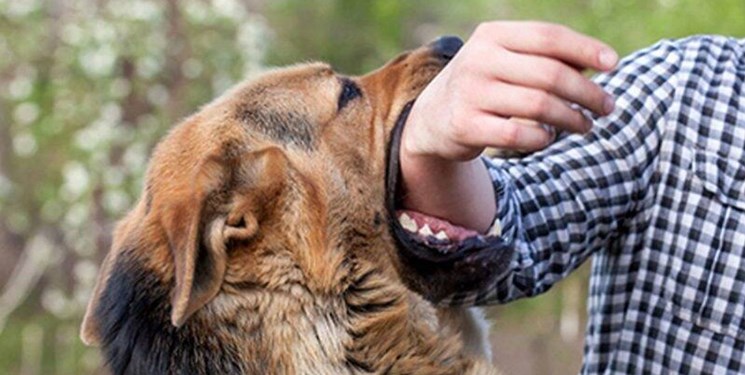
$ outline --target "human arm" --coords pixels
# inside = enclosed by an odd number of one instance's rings
[[[581,113],[566,102],[579,104],[599,114],[608,114],[613,108],[612,98],[582,75],[575,67],[607,70],[615,65],[617,57],[613,50],[598,41],[561,26],[534,22],[493,22],[480,25],[455,57],[424,91],[413,106],[404,131],[400,157],[403,182],[403,207],[446,219],[461,226],[484,232],[493,220],[496,207],[491,182],[483,163],[477,158],[487,146],[510,150],[533,151],[546,147],[554,137],[549,129],[516,121],[515,117],[549,124],[570,132],[587,132],[591,122]]]
[[[497,216],[502,227],[502,236],[506,243],[514,243],[516,253],[508,273],[476,293],[469,292],[453,296],[443,303],[464,304],[502,302],[543,292],[574,269],[595,251],[608,247],[612,240],[623,233],[627,220],[643,210],[650,194],[656,164],[659,154],[660,129],[672,100],[678,65],[679,55],[671,42],[664,42],[627,58],[614,72],[599,76],[596,81],[617,98],[617,110],[605,117],[595,117],[593,130],[587,134],[567,136],[543,151],[520,160],[487,162],[490,180],[495,191]]]

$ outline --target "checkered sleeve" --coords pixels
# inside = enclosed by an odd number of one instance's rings
[[[660,149],[662,122],[671,103],[680,55],[673,42],[664,41],[625,58],[614,72],[597,76],[595,81],[616,98],[616,110],[609,116],[593,119],[595,124],[592,131],[584,135],[567,135],[545,150],[522,159],[485,160],[495,187],[498,204],[498,217],[494,225],[500,225],[504,240],[515,244],[516,251],[508,273],[482,290],[450,296],[443,303],[453,305],[467,305],[503,302],[542,293],[577,267],[592,253],[604,247],[644,203],[645,189],[649,186]]]

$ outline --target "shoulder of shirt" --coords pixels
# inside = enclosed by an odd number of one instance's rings
[[[668,80],[672,79],[672,75],[681,73],[680,69],[686,70],[692,68],[698,60],[705,56],[709,59],[720,60],[734,60],[740,60],[745,62],[745,39],[739,39],[718,35],[695,35],[678,39],[663,39],[646,48],[638,50],[621,60],[616,70],[608,75],[603,74],[596,76],[596,82],[602,82],[614,76],[621,78],[628,76],[639,77],[654,77],[658,75],[665,75]]]
[[[679,59],[686,60],[694,59],[702,54],[715,55],[719,55],[723,53],[733,53],[737,55],[743,55],[745,52],[745,39],[739,39],[732,37],[720,35],[695,35],[677,39],[665,39],[661,40],[652,46],[648,48],[647,53],[660,52],[676,54]]]
[[[738,39],[733,37],[721,35],[713,35],[702,34],[698,35],[694,35],[678,39],[665,39],[683,49],[693,48],[714,47],[725,47],[741,49],[745,47],[745,39]]]

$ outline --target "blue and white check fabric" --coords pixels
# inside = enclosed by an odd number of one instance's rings
[[[705,35],[674,41],[664,41],[625,58],[614,72],[598,76],[595,80],[617,99],[615,112],[596,121],[590,134],[565,136],[546,150],[526,158],[487,161],[498,197],[499,219],[505,239],[516,243],[517,250],[509,272],[481,291],[450,296],[444,303],[455,305],[500,303],[545,292],[592,255],[588,321],[582,374],[745,374],[745,90],[745,41]]]

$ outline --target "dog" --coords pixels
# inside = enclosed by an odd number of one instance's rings
[[[401,55],[374,72],[360,77],[341,76],[324,63],[310,63],[274,70],[240,84],[173,128],[154,149],[139,202],[117,225],[111,249],[103,263],[81,327],[81,339],[87,344],[101,346],[106,367],[114,374],[492,374],[486,324],[476,309],[438,307],[436,302],[458,291],[482,287],[510,257],[497,237],[479,235],[464,241],[448,241],[444,236],[454,229],[442,222],[440,237],[414,232],[411,218],[397,210],[398,148],[402,128],[412,101],[456,53],[463,41],[450,36]]]

